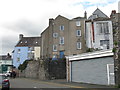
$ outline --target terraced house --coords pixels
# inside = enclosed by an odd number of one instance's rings
[[[113,33],[112,22],[110,18],[99,9],[97,8],[93,13],[88,19],[87,21],[86,19],[86,27],[85,31],[86,37],[86,44],[88,48],[92,48],[96,50],[96,49],[99,50],[112,49],[113,47]]]
[[[24,37],[21,33],[19,36],[19,40],[14,49],[13,54],[13,64],[16,68],[17,67],[21,64],[26,60],[32,60],[30,59],[35,60],[41,59],[40,58],[40,51],[41,37]]]
[[[71,20],[67,18],[60,15],[59,15],[54,19],[49,19],[49,25],[41,34],[41,39],[42,37],[41,44],[42,42],[41,49],[41,56],[43,59],[48,58],[50,58],[54,60],[57,58],[64,58],[64,56],[69,55],[74,55],[82,53],[86,51],[85,49],[86,49],[84,34],[85,33],[84,31],[85,25],[84,23],[86,19],[86,15],[87,15],[85,11],[85,16],[83,17],[78,17],[71,19]]]

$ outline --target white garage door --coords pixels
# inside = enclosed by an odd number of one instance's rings
[[[113,64],[114,62],[113,57],[106,57],[102,58],[99,58],[87,60],[77,61],[72,61],[71,70],[71,81],[74,82],[79,82],[88,83],[97,84],[106,85],[108,84],[107,71],[107,67],[106,69],[107,64]]]

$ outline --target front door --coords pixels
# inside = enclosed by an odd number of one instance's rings
[[[62,58],[64,57],[64,51],[61,51],[59,52],[60,56],[59,54],[60,58]]]

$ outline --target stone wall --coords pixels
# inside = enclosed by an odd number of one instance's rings
[[[46,76],[46,71],[44,69],[44,65],[42,65],[42,61],[30,61],[28,64],[26,69],[21,72],[20,70],[19,73],[19,77],[22,77],[31,78],[43,80],[47,79]]]
[[[46,60],[47,61],[39,60],[35,61],[37,60],[32,60],[34,61],[29,61],[27,66],[26,69],[21,72],[20,70],[19,73],[19,77],[20,77],[32,78],[41,80],[56,79],[65,79],[66,77],[66,61],[64,60],[58,60],[54,61]]]

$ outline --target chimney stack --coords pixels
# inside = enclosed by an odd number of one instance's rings
[[[110,17],[114,16],[116,14],[116,10],[112,10]]]
[[[23,38],[23,34],[20,34],[19,36],[19,40],[21,40]]]
[[[85,18],[87,19],[87,12],[85,10],[84,17]]]
[[[55,19],[51,18],[49,20],[49,26],[52,25],[53,25],[53,20]]]

